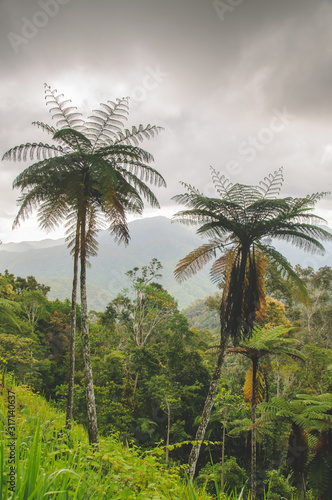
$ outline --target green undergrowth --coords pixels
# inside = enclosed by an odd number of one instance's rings
[[[53,407],[41,396],[32,392],[28,386],[11,383],[7,381],[4,388],[0,390],[0,500],[28,500],[107,499],[118,500],[125,499],[168,500],[244,500],[244,488],[240,493],[233,492],[221,493],[215,476],[216,494],[212,497],[206,491],[192,486],[185,481],[185,467],[165,467],[161,454],[161,448],[144,453],[134,446],[124,446],[117,435],[100,438],[99,451],[89,446],[87,433],[83,426],[74,423],[70,434],[65,428],[65,415]],[[15,410],[9,405],[15,399]],[[12,492],[10,487],[14,482],[15,486]],[[263,499],[269,500],[269,492]],[[250,492],[245,498],[250,500]],[[14,436],[9,435],[14,431]]]
[[[176,467],[166,469],[158,456],[140,454],[138,449],[132,446],[124,447],[118,436],[111,436],[100,439],[100,446],[98,452],[90,447],[85,429],[80,425],[74,424],[70,435],[65,429],[65,415],[50,406],[42,396],[33,393],[26,385],[15,386],[7,383],[0,396],[0,431],[1,435],[0,458],[0,500],[15,499],[19,500],[62,499],[142,499],[169,500],[198,498],[203,500],[211,498],[206,493],[196,490],[192,492],[183,479],[183,471]],[[8,396],[10,390],[15,396],[15,448],[8,432],[9,427],[13,422],[9,421]],[[10,479],[15,481],[15,492],[10,492]],[[15,463],[13,456],[15,451]]]

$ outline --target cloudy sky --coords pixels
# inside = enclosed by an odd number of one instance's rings
[[[155,156],[155,166],[166,179],[169,188],[156,192],[162,207],[158,214],[169,216],[177,210],[170,197],[183,191],[179,181],[191,183],[208,195],[214,195],[209,166],[225,173],[233,183],[255,184],[279,167],[284,166],[283,195],[302,196],[312,192],[329,190],[332,185],[332,4],[329,0],[88,0],[0,0],[1,57],[0,144],[1,155],[12,146],[23,143],[51,139],[30,124],[36,120],[53,123],[44,100],[44,82],[61,92],[86,116],[102,102],[130,95],[130,114],[128,125],[155,123],[166,130],[143,146]],[[11,225],[17,211],[16,199],[19,193],[10,188],[15,177],[26,164],[3,161],[0,166],[0,239],[4,242],[39,239],[48,237],[38,229],[34,217],[13,232]],[[332,198],[329,194],[317,207],[316,213],[324,216],[332,228]],[[52,238],[61,236],[60,231],[47,235]],[[146,216],[157,215],[147,208]]]

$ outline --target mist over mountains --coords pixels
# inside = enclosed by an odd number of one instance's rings
[[[91,267],[87,271],[89,309],[104,310],[105,306],[125,287],[129,287],[130,281],[125,277],[125,272],[131,269],[149,264],[152,258],[160,260],[163,266],[161,284],[178,300],[180,308],[187,306],[195,299],[202,298],[216,291],[216,287],[210,282],[208,275],[208,267],[191,279],[181,285],[175,281],[173,275],[177,262],[193,249],[202,244],[203,240],[185,226],[173,223],[168,218],[160,216],[133,221],[129,225],[131,240],[127,248],[122,244],[116,244],[108,231],[100,231],[98,238],[99,245],[98,256],[90,259]],[[7,269],[16,275],[24,277],[31,275],[35,276],[38,281],[51,287],[49,295],[50,299],[58,298],[62,300],[71,297],[73,262],[64,239],[54,240],[47,239],[37,242],[27,242],[2,244],[0,248],[0,273]]]
[[[173,274],[179,260],[205,241],[185,226],[172,222],[168,218],[160,216],[137,220],[129,223],[131,241],[127,247],[115,243],[107,230],[100,232],[98,237],[99,245],[98,256],[91,258],[91,268],[87,270],[88,290],[88,308],[99,311],[104,310],[107,304],[125,287],[130,285],[124,273],[131,269],[149,264],[152,258],[157,258],[163,264],[161,284],[177,299],[180,308],[186,307],[196,299],[203,298],[217,291],[217,287],[209,281],[209,265],[195,276],[181,284],[175,281]],[[38,281],[51,287],[49,298],[62,300],[71,297],[72,273],[73,263],[65,239],[46,239],[41,241],[1,244],[0,249],[0,272],[8,271],[22,277],[33,275]],[[324,256],[308,254],[285,242],[277,242],[275,247],[284,254],[292,264],[299,264],[303,267],[311,266],[315,269],[325,265],[332,265],[332,244],[325,245],[326,251]]]

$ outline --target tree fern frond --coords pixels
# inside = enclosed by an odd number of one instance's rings
[[[233,186],[234,184],[230,182],[230,181],[225,175],[221,175],[219,171],[218,173],[214,168],[210,166],[210,167],[213,183],[218,193],[223,197],[227,196],[229,191]]]
[[[313,253],[318,253],[322,255],[324,254],[325,250],[324,246],[316,239],[302,232],[295,230],[283,228],[278,229],[276,228],[271,234],[272,237],[291,243],[300,249],[302,249],[305,251]]]
[[[18,227],[20,225],[21,221],[25,221],[28,217],[38,205],[39,202],[42,197],[39,190],[39,187],[37,186],[24,196],[20,197],[18,200],[20,207],[18,212],[15,218],[13,223],[12,228]]]
[[[124,179],[126,179],[131,187],[129,190],[127,187],[127,193],[131,198],[134,194],[135,189],[139,195],[144,197],[146,201],[150,204],[151,207],[156,208],[160,208],[159,202],[156,197],[152,191],[145,183],[145,182],[140,179],[129,171],[124,169],[117,169],[122,175]]]
[[[284,181],[283,174],[283,167],[281,167],[273,173],[275,174],[270,174],[264,178],[264,181],[260,181],[257,187],[261,194],[263,198],[270,198],[268,199],[274,198],[279,195],[282,186]]]
[[[272,246],[264,245],[260,242],[256,244],[260,250],[276,265],[277,269],[281,272],[282,276],[286,277],[290,279],[299,292],[299,299],[309,307],[310,302],[308,294],[305,283],[302,281],[286,258]]]
[[[89,139],[82,133],[74,129],[70,128],[66,128],[59,130],[54,134],[53,139],[60,139],[64,142],[74,150],[82,152],[86,149],[88,151],[91,147],[91,143]]]
[[[40,205],[38,212],[38,221],[41,228],[47,231],[53,230],[54,228],[58,227],[61,222],[65,220],[68,210],[68,204],[65,196],[55,191],[54,196],[50,196],[44,201]]]
[[[52,118],[60,120],[56,123],[57,127],[61,122],[61,128],[69,128],[78,129],[82,127],[84,120],[78,118],[83,115],[80,113],[72,112],[77,108],[72,106],[66,106],[71,103],[71,99],[63,100],[63,94],[58,94],[56,89],[52,90],[50,86],[45,83],[45,97],[47,105],[54,105],[54,107],[49,110],[52,115]]]
[[[60,146],[56,146],[43,143],[31,143],[21,144],[20,146],[16,146],[10,149],[3,155],[2,160],[25,161],[27,160],[28,154],[32,161],[35,156],[39,161],[41,158],[45,159],[54,157],[64,153],[64,149]]]
[[[107,104],[101,102],[102,109],[92,111],[94,114],[89,117],[85,124],[87,130],[87,134],[93,141],[93,148],[95,149],[106,144],[113,144],[117,136],[116,134],[121,132],[123,128],[123,121],[127,120],[128,110],[128,98],[117,99],[116,103],[112,101],[107,101]]]
[[[226,256],[224,255],[215,261],[212,266],[210,270],[210,278],[212,282],[212,283],[219,284],[221,283],[225,276],[225,272],[227,268],[227,264],[228,260]]]
[[[35,121],[31,124],[34,125],[53,136],[57,130],[55,127],[49,125],[39,121]]]
[[[115,144],[119,144],[124,143],[129,145],[133,144],[137,146],[141,142],[145,139],[149,139],[154,136],[158,134],[162,130],[164,130],[163,127],[157,126],[152,126],[149,124],[144,127],[141,123],[138,128],[133,126],[131,130],[125,129],[123,134],[120,130],[117,135],[117,139],[115,140]]]
[[[216,252],[219,247],[219,242],[209,242],[211,243],[205,244],[189,253],[185,258],[181,259],[176,268],[174,273],[176,280],[180,282],[195,274],[208,262],[214,257],[216,256]]]

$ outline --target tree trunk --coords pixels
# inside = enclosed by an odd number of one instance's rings
[[[256,500],[256,429],[257,428],[253,427],[251,431],[251,496],[252,500]],[[252,391],[252,400],[251,405],[252,425],[254,426],[256,420],[256,381],[257,367],[258,365],[257,360],[253,359],[253,368]]]
[[[192,483],[194,477],[202,440],[203,442],[205,434],[210,418],[211,412],[213,407],[215,396],[217,392],[219,379],[228,341],[228,335],[226,335],[221,339],[220,350],[218,356],[217,361],[209,388],[201,418],[200,424],[196,433],[195,440],[198,443],[193,446],[189,455],[187,472],[189,479]]]
[[[171,417],[171,413],[170,406],[167,402],[166,404],[167,410],[167,430],[166,449],[166,454],[165,461],[166,465],[168,465],[169,455],[169,451],[168,447],[170,442],[170,431]]]
[[[223,424],[223,429],[222,448],[222,452],[221,471],[221,493],[225,492],[224,491],[224,470],[225,452],[225,443],[226,425],[226,419],[225,417]]]
[[[72,423],[73,409],[74,387],[75,361],[75,347],[76,325],[76,311],[77,293],[78,271],[79,242],[79,221],[77,225],[75,242],[74,257],[73,285],[72,290],[71,318],[70,346],[69,355],[70,359],[70,363],[68,381],[68,396],[67,401],[66,424],[67,429],[71,430]]]
[[[133,392],[133,397],[135,393],[137,388],[138,381],[139,371],[136,372],[136,373],[134,385]]]
[[[277,396],[279,399],[280,395],[280,379],[281,381],[280,367],[279,360],[278,356],[276,356],[277,370]]]
[[[86,219],[83,215],[81,225],[81,247],[80,258],[81,268],[80,281],[81,303],[81,329],[83,348],[84,370],[87,407],[88,427],[89,443],[98,446],[98,437],[97,420],[93,382],[90,351],[89,327],[88,322],[88,313],[86,287],[86,227],[85,229]]]

